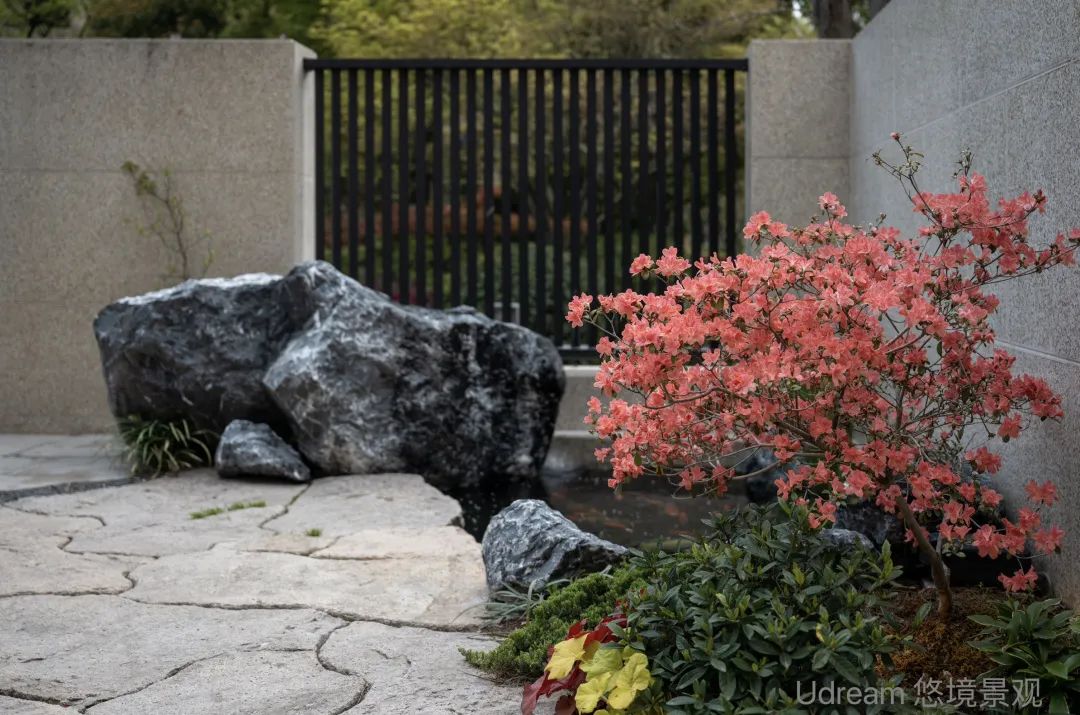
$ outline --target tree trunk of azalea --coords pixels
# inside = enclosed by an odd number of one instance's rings
[[[948,572],[940,553],[931,544],[924,528],[919,524],[904,495],[899,495],[895,501],[906,525],[914,535],[920,551],[928,558],[934,583],[938,594],[938,616],[943,620],[949,620],[952,613],[952,595]]]

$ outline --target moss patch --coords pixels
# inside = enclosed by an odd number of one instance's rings
[[[547,660],[549,647],[565,638],[570,626],[584,618],[590,628],[612,613],[617,603],[632,589],[645,586],[635,572],[623,566],[609,574],[593,574],[577,579],[568,585],[553,590],[546,600],[535,608],[524,625],[511,633],[499,646],[489,652],[462,650],[463,655],[469,663],[505,681],[533,680],[541,674]]]

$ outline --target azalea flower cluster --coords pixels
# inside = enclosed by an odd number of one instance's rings
[[[1046,207],[1045,195],[1027,193],[991,205],[984,177],[961,170],[956,193],[933,194],[920,191],[914,179],[915,152],[902,144],[908,164],[889,168],[908,183],[913,206],[929,223],[913,238],[881,224],[863,228],[845,224],[846,210],[832,193],[820,197],[821,215],[804,228],[790,227],[763,212],[753,215],[742,232],[748,241],[762,245],[757,254],[689,261],[669,247],[657,258],[641,255],[631,264],[631,274],[667,280],[661,294],[579,295],[571,302],[567,318],[574,327],[590,321],[605,333],[596,347],[602,358],[595,385],[610,399],[590,399],[588,423],[597,435],[611,442],[596,454],[612,465],[612,486],[647,474],[675,478],[687,489],[704,487],[720,493],[756,451],[768,448],[790,468],[778,483],[781,496],[810,505],[815,526],[834,522],[838,502],[869,500],[906,521],[909,538],[932,551],[922,524],[935,523],[946,548],[972,542],[983,556],[1025,553],[1030,542],[1038,553],[1057,551],[1063,531],[1044,523],[1039,510],[1057,497],[1052,483],[1028,483],[1032,506],[1021,509],[1017,521],[992,517],[1002,496],[976,476],[999,471],[1002,459],[992,450],[993,441],[1017,438],[1027,418],[1056,419],[1062,416],[1060,400],[1041,378],[1013,373],[1014,357],[996,347],[990,320],[1000,303],[991,291],[995,284],[1073,263],[1080,230],[1074,230],[1041,249],[1029,244],[1028,218]],[[1002,580],[1013,591],[1032,587],[1037,577],[1030,567]]]

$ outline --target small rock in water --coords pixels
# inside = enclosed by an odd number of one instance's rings
[[[598,571],[623,559],[629,553],[626,548],[579,529],[573,522],[540,500],[522,499],[514,502],[496,515],[489,524],[483,538],[482,549],[489,590],[494,591],[507,586],[527,587],[531,584],[543,585],[553,580]]]
[[[311,480],[310,471],[297,452],[268,426],[244,420],[235,420],[226,427],[215,454],[215,464],[221,477],[277,477],[296,482],[306,482]]]

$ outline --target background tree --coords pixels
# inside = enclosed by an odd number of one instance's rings
[[[321,16],[311,33],[323,41],[337,56],[376,57],[491,57],[521,55],[525,49],[523,38],[530,33],[522,24],[523,19],[515,0],[323,0]]]
[[[790,0],[593,0],[587,3],[572,0],[323,0],[321,15],[313,31],[336,55],[370,57],[442,56],[499,57],[528,56],[555,57],[711,57],[740,55],[752,37],[811,36],[812,27],[795,13]]]
[[[72,15],[78,7],[78,0],[0,0],[0,36],[47,37],[56,28],[70,27]]]
[[[522,4],[521,11],[539,31],[528,36],[534,40],[533,53],[561,56],[603,58],[663,57],[668,58],[742,56],[748,41],[755,37],[808,36],[811,32],[809,25],[797,18],[789,2],[753,0],[594,0],[584,3],[573,0],[534,0]]]

